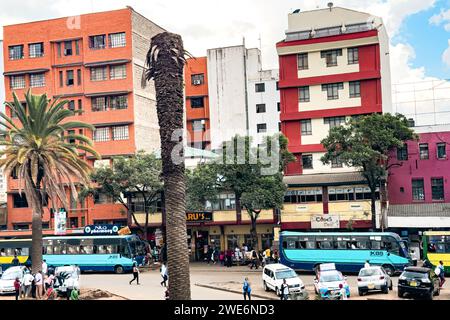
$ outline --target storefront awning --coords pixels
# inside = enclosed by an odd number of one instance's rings
[[[450,203],[433,203],[429,204],[418,204],[396,205],[389,205],[388,212],[388,217],[450,217]]]
[[[321,186],[333,186],[346,185],[367,184],[366,179],[358,172],[353,172],[351,173],[341,173],[319,174],[315,174],[307,175],[307,174],[292,176],[286,176],[283,181],[290,187],[298,187]]]
[[[42,69],[21,70],[17,71],[3,72],[4,76],[15,76],[29,74],[33,74],[47,72],[50,70],[48,69],[40,68]]]

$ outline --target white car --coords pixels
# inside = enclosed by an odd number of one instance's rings
[[[10,294],[15,292],[14,283],[16,278],[20,278],[18,279],[22,282],[25,272],[25,267],[23,266],[13,266],[4,271],[0,279],[0,294]]]
[[[347,297],[350,297],[350,288],[347,282],[347,278],[343,276],[342,273],[335,269],[335,265],[336,264],[332,263],[317,265],[316,276],[314,281],[315,293],[319,295],[324,299],[332,299],[339,296],[340,288],[341,283],[345,290]]]
[[[74,289],[80,292],[80,271],[79,267],[71,265],[72,266],[63,266],[55,268],[55,282],[54,287],[59,293],[66,294],[68,289],[72,290]]]
[[[305,287],[301,279],[299,278],[294,270],[284,265],[280,264],[271,264],[265,266],[262,274],[263,286],[265,291],[274,290],[278,296],[281,296],[281,285],[283,284],[283,280],[285,279],[289,289],[289,293],[304,293]]]
[[[362,268],[359,273],[357,280],[358,280],[358,290],[360,297],[369,291],[380,290],[387,295],[393,287],[392,280],[385,270],[380,266],[372,266],[367,268]]]

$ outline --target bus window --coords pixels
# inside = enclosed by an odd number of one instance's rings
[[[369,248],[369,238],[367,237],[355,237],[354,240],[356,240],[356,248],[362,250],[368,250]]]
[[[14,248],[6,248],[6,256],[14,256],[15,252]]]
[[[49,255],[53,254],[53,244],[52,246],[53,241],[52,240],[44,239],[43,242],[44,254],[49,254]]]
[[[337,237],[335,241],[335,245],[336,249],[341,250],[346,250],[347,248],[347,240],[343,238],[339,237]]]
[[[381,242],[379,241],[371,241],[371,249],[374,250],[382,250],[381,246]]]
[[[283,249],[287,249],[287,241],[283,241]]]
[[[441,242],[439,243],[437,243],[436,246],[436,253],[446,253],[446,244]]]
[[[79,254],[93,254],[93,240],[91,239],[81,239],[80,244],[79,250]]]
[[[328,237],[316,237],[317,248],[320,249],[333,249],[333,243],[332,238]]]
[[[306,244],[306,249],[316,249],[316,242],[314,241],[307,241]]]
[[[286,238],[285,243],[286,241],[286,248],[284,249],[296,249],[296,243],[297,238],[295,238],[289,237],[291,238]],[[130,242],[130,246],[131,244],[133,242]],[[133,248],[133,246],[130,247]]]
[[[397,242],[394,238],[390,237],[383,237],[382,241],[385,249],[390,253],[394,254],[399,255],[399,246]]]
[[[78,239],[67,239],[67,243],[66,247],[67,251],[67,254],[79,254],[80,244],[80,240]]]
[[[66,240],[55,240],[53,243],[53,254],[66,254]]]

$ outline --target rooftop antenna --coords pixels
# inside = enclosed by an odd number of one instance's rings
[[[332,8],[334,4],[331,2],[330,1],[327,5],[329,8],[331,13],[332,9]]]

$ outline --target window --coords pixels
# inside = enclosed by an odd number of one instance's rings
[[[348,48],[348,64],[355,64],[359,63],[359,55],[358,48]]]
[[[19,76],[11,76],[10,79],[10,88],[13,89],[20,89],[25,88],[26,83],[25,80],[25,76],[23,75]]]
[[[57,44],[57,51],[58,57],[61,57],[61,44],[59,41]]]
[[[14,230],[28,230],[30,229],[29,224],[14,224],[13,227]]]
[[[408,160],[408,148],[407,144],[404,144],[404,146],[400,148],[397,148],[397,160],[401,161],[405,161]]]
[[[94,67],[96,68],[91,68],[91,81],[102,81],[107,80],[107,68],[105,67]]]
[[[301,53],[303,54],[298,54],[298,70],[303,70],[308,69],[308,53]]]
[[[63,75],[63,71],[59,71],[59,75],[60,87],[63,87],[64,83]]]
[[[425,144],[419,144],[420,158],[422,160],[428,160],[429,158],[429,148],[427,143]]]
[[[14,46],[9,46],[9,59],[12,60],[16,60],[23,59],[24,57],[23,49],[23,45],[16,45]]]
[[[76,55],[80,55],[80,45],[79,47],[80,40],[76,40],[75,43],[75,47]]]
[[[444,182],[443,178],[433,178],[431,179],[432,193],[432,200],[439,201],[443,201],[444,199]]]
[[[350,99],[351,98],[361,97],[360,96],[360,81],[351,81],[353,82],[349,82]]]
[[[263,133],[267,132],[267,124],[263,123],[265,124],[257,124],[257,132],[259,133]]]
[[[30,86],[33,87],[44,87],[45,85],[45,75],[44,73],[40,73],[38,74],[31,74],[30,77]]]
[[[192,75],[191,76],[191,84],[194,85],[200,85],[204,84],[204,74],[194,74]]]
[[[311,189],[293,190],[289,190],[286,192],[284,202],[289,203],[307,203],[322,202],[322,188],[319,188],[315,189]]]
[[[69,141],[70,144],[74,144],[76,143],[76,139],[72,138],[70,138]],[[68,133],[68,135],[75,135],[75,130],[69,130]],[[72,192],[71,194],[71,199],[72,197]],[[72,100],[71,102],[73,102]],[[72,209],[74,209],[73,207]]]
[[[95,97],[93,98],[92,99],[92,111],[96,112],[101,111],[106,111],[107,109],[107,101],[106,97]]]
[[[129,138],[129,130],[128,125],[124,125],[126,126],[117,126],[113,127],[113,140],[117,141],[118,140],[128,140]]]
[[[114,110],[127,109],[127,95],[122,95],[118,96],[114,96],[110,97],[110,106],[111,110]]]
[[[203,108],[204,106],[204,98],[202,97],[197,97],[193,98],[190,98],[191,104],[191,108]]]
[[[20,194],[13,194],[13,207],[16,208],[27,208],[28,206],[28,204],[25,195],[21,196]]]
[[[110,139],[110,131],[109,127],[104,127],[102,128],[96,128],[94,132],[94,135],[93,140],[96,142],[102,142],[109,141]]]
[[[302,155],[302,163],[303,169],[313,169],[313,155]]]
[[[64,56],[71,56],[73,55],[72,46],[72,41],[65,41],[64,44]]]
[[[78,101],[78,110],[81,111],[82,109],[82,101],[80,98]]]
[[[77,69],[77,85],[81,85],[82,84],[81,73],[81,69]]]
[[[256,107],[256,112],[259,113],[265,113],[266,111],[266,104],[257,104]]]
[[[336,157],[332,159],[331,164],[332,168],[341,168],[343,167],[343,163],[342,162],[339,158],[340,157]]]
[[[97,35],[95,36],[90,36],[89,39],[89,47],[92,49],[105,49],[105,35]]]
[[[282,127],[281,122],[278,122],[278,131],[281,132],[282,132]]]
[[[341,90],[345,87],[343,87],[343,83],[335,83],[331,84],[326,84],[322,85],[322,91],[327,91],[327,99],[330,100],[334,100],[339,99],[339,90]]]
[[[195,120],[193,121],[192,122],[192,129],[194,132],[205,131],[206,127],[205,126],[205,121],[203,120]]]
[[[335,127],[340,126],[343,124],[345,124],[346,121],[344,116],[339,116],[341,117],[332,117],[324,118],[324,122],[325,124],[329,124],[330,128],[331,129]]]
[[[437,146],[437,158],[440,159],[446,159],[446,143],[438,143]]]
[[[299,101],[302,102],[309,102],[310,100],[310,95],[309,88],[308,86],[304,86],[299,88]]]
[[[255,90],[257,93],[260,92],[265,92],[265,83],[259,83],[255,85]]]
[[[75,102],[76,101],[73,100],[69,101],[68,105],[68,109],[72,111],[75,111]]]
[[[29,44],[29,57],[31,58],[42,57],[44,54],[44,48],[43,43],[36,43],[32,44]]]
[[[280,112],[281,110],[281,104],[279,101],[277,104],[277,111]]]
[[[123,65],[119,65],[113,66],[110,67],[110,78],[111,80],[124,79],[126,78],[126,66],[124,63]]]
[[[321,51],[321,58],[325,58],[326,60],[326,66],[329,67],[337,66],[337,58],[338,56],[342,56],[342,49],[337,49],[333,50]]]
[[[423,201],[425,200],[424,187],[424,180],[422,179],[413,179],[412,182],[412,192],[413,200],[416,201]]]
[[[125,47],[126,45],[126,37],[125,32],[121,32],[123,33],[119,33],[109,34],[109,47],[113,48],[120,47]]]
[[[73,86],[74,84],[74,71],[72,70],[67,70],[66,73],[66,85],[69,86]]]
[[[303,119],[305,120],[301,120],[301,135],[303,136],[312,135],[312,128],[311,119]]]

